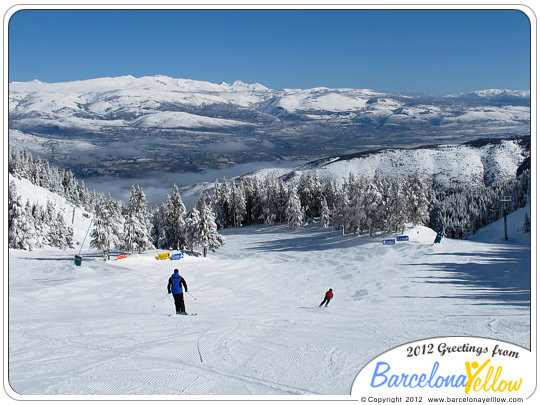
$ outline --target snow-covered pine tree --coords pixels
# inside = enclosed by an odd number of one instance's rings
[[[386,231],[391,232],[403,232],[404,229],[407,222],[407,199],[405,181],[400,176],[386,180],[385,194],[386,206]]]
[[[216,178],[213,199],[213,211],[216,216],[216,223],[219,229],[227,228],[233,225],[232,203],[231,199],[232,199],[231,187],[225,176],[219,184]]]
[[[48,189],[54,193],[61,195],[65,192],[62,184],[62,180],[64,176],[66,170],[49,166],[49,185]]]
[[[132,186],[131,188],[129,200],[125,217],[124,228],[124,243],[126,250],[130,253],[136,250],[139,254],[153,247],[152,238],[152,224],[150,218],[151,214],[148,205],[145,194],[141,186]]]
[[[289,187],[289,196],[286,209],[286,214],[288,225],[290,229],[294,230],[304,225],[305,221],[305,216],[304,209],[301,204],[297,190],[296,185],[292,184]]]
[[[407,190],[407,214],[409,222],[413,225],[422,225],[427,223],[429,219],[429,211],[430,203],[429,188],[424,183],[424,182],[416,172],[415,174],[408,179],[406,188]]]
[[[252,224],[252,214],[254,203],[254,195],[253,184],[252,179],[246,178],[244,177],[239,180],[244,194],[245,208],[246,212],[244,218],[244,224],[248,225]]]
[[[48,245],[48,241],[47,237],[48,233],[48,224],[44,223],[40,212],[36,203],[31,203],[30,200],[27,200],[24,210],[28,225],[30,227],[28,236],[27,236],[29,243],[32,247],[32,249],[41,248],[46,245]]]
[[[232,182],[231,187],[230,210],[230,214],[232,217],[232,226],[236,228],[242,226],[244,219],[246,215],[246,207],[245,194],[241,183],[237,184],[234,182]]]
[[[349,202],[346,215],[348,226],[347,230],[354,232],[356,235],[360,235],[365,231],[369,230],[369,225],[367,208],[370,201],[368,199],[369,195],[366,193],[368,180],[361,176],[355,178],[351,176],[347,186],[347,193]]]
[[[327,177],[322,181],[321,186],[321,190],[322,196],[325,199],[329,209],[332,213],[335,208],[336,208],[340,194],[335,180],[331,178]],[[321,201],[322,203],[322,198]]]
[[[186,246],[192,254],[194,252],[194,248],[200,244],[200,220],[201,222],[199,211],[196,207],[192,207],[186,216],[185,223]]]
[[[264,208],[265,194],[263,185],[263,181],[257,178],[249,178],[251,179],[246,179],[247,185],[245,188],[246,193],[248,193],[246,197],[247,203],[246,209],[250,225],[251,224],[258,224],[263,222],[264,218]]]
[[[166,202],[164,203],[163,216],[161,224],[161,239],[160,243],[162,248],[176,250],[180,250],[184,248],[185,242],[185,219],[186,209],[181,197],[179,190],[176,184],[174,184],[172,192],[168,196]]]
[[[268,176],[261,185],[262,187],[262,214],[260,219],[268,226],[273,226],[277,220],[280,207],[278,207],[277,192],[277,182],[274,176]]]
[[[65,237],[66,247],[69,248],[74,248],[74,231],[72,226],[67,226],[67,232],[65,233]]]
[[[348,217],[349,203],[348,194],[346,188],[347,181],[343,183],[342,188],[338,193],[338,197],[336,199],[336,206],[333,217],[334,229],[341,229],[344,236],[349,228]]]
[[[65,222],[64,218],[61,212],[57,212],[56,217],[49,227],[49,232],[48,237],[49,241],[49,245],[62,249],[73,248],[73,232],[72,228],[67,226]]]
[[[156,247],[162,249],[167,245],[167,240],[165,232],[165,213],[166,203],[162,203],[157,209],[155,209],[152,215],[152,239]]]
[[[10,173],[15,177],[19,178],[22,177],[19,173],[20,173],[22,164],[20,157],[20,154],[14,149],[10,147],[8,149],[8,173]]]
[[[327,228],[330,226],[331,218],[331,212],[328,206],[328,204],[325,197],[323,195],[321,202],[321,206],[320,223],[322,227]]]
[[[79,184],[75,179],[72,172],[67,169],[64,173],[62,180],[63,193],[67,200],[77,205],[81,203],[79,188]]]
[[[306,217],[313,219],[319,215],[319,206],[318,208],[320,189],[321,187],[318,176],[312,174],[308,170],[299,177],[297,191],[302,207],[304,208]]]
[[[63,237],[62,232],[60,225],[57,221],[57,209],[53,201],[49,199],[47,199],[46,207],[44,211],[44,224],[46,227],[45,241],[45,245],[59,247],[61,238]],[[65,222],[64,227],[65,229]]]
[[[114,200],[110,197],[106,197],[102,196],[101,200],[95,207],[93,222],[94,227],[90,235],[91,235],[90,246],[102,251],[102,253],[104,260],[110,260],[111,250],[112,249],[120,245],[122,239],[123,239],[121,234],[122,224],[119,219],[120,215],[118,211],[118,206]]]
[[[229,193],[227,181],[223,177],[223,185],[216,179],[215,179],[213,191],[212,196],[212,207],[215,217],[216,223],[219,229],[223,229],[227,227],[229,222],[228,218],[229,210]]]
[[[48,225],[45,220],[46,213],[42,206],[36,203],[32,203],[30,209],[27,208],[27,216],[31,218],[32,230],[35,236],[33,240],[35,241],[34,244],[36,248],[40,248],[47,244]],[[30,203],[30,201],[27,201],[27,207]]]
[[[383,196],[380,190],[381,183],[377,176],[375,178],[366,182],[364,194],[363,207],[366,216],[365,223],[367,227],[367,230],[370,236],[374,236],[376,231],[384,228],[384,213],[385,201],[383,200]]]
[[[203,254],[206,258],[209,249],[214,251],[225,243],[223,236],[218,233],[218,229],[215,221],[215,217],[212,208],[207,205],[203,200],[200,207],[199,236],[199,244],[203,249]]]
[[[31,250],[33,249],[32,236],[32,227],[26,214],[26,211],[21,198],[17,193],[16,184],[12,181],[9,185],[8,190],[8,247],[16,249]]]

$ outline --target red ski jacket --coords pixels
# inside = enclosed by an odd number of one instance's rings
[[[333,296],[333,293],[331,288],[328,292],[327,290],[325,297],[330,298],[334,297]]]

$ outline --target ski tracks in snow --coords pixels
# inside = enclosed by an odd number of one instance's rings
[[[48,259],[45,253],[17,253],[10,261],[10,382],[16,391],[24,394],[183,395],[347,394],[355,377],[364,364],[386,350],[401,344],[434,335],[474,335],[498,338],[518,344],[529,341],[527,309],[501,305],[476,305],[484,299],[479,295],[469,299],[458,296],[461,286],[441,282],[442,270],[434,267],[454,263],[477,266],[478,246],[464,241],[444,241],[442,246],[432,244],[432,234],[426,234],[424,241],[388,246],[368,238],[336,235],[331,230],[319,231],[299,230],[294,233],[279,228],[247,229],[226,235],[227,243],[214,255],[204,258],[187,257],[181,262],[156,261],[152,255],[135,255],[120,262],[84,261],[82,267],[74,269],[72,261]],[[196,317],[164,316],[174,310],[172,298],[166,295],[165,282],[177,265],[198,301],[185,297],[187,310],[199,313]],[[328,308],[318,308],[325,291],[333,287],[335,295]],[[489,246],[482,246],[481,257],[489,258]]]

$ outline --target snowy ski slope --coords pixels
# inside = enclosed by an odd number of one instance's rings
[[[443,239],[442,243],[434,245],[435,232],[422,226],[407,231],[411,241],[384,246],[381,238],[342,236],[339,231],[320,228],[317,223],[293,232],[282,226],[269,227],[257,226],[223,232],[227,244],[207,258],[188,256],[180,261],[156,260],[156,251],[104,263],[99,253],[82,246],[83,265],[74,266],[74,250],[9,251],[9,387],[18,395],[87,395],[91,396],[158,395],[348,395],[355,377],[365,363],[388,349],[413,340],[444,336],[486,336],[530,348],[530,236],[521,232],[523,209],[509,216],[509,242],[505,242],[501,223],[493,224],[470,241]],[[198,317],[175,316],[172,297],[166,295],[166,283],[174,268],[179,268],[196,300],[187,294],[185,299],[188,312],[197,312]],[[75,239],[80,242],[87,230],[88,219],[75,215]],[[327,288],[333,288],[335,296],[328,308],[317,308]]]

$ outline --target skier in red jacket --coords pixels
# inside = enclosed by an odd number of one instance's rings
[[[330,301],[333,297],[333,292],[331,288],[326,292],[324,299],[319,306],[321,308],[324,303],[326,308],[327,307]]]

